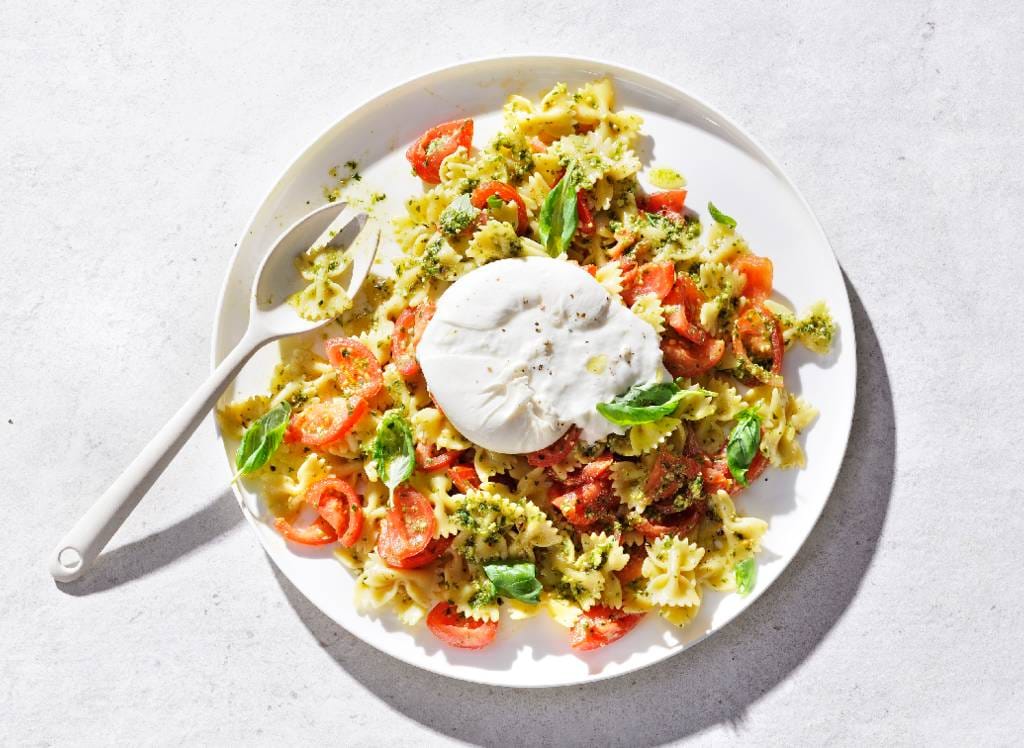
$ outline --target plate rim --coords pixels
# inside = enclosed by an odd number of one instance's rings
[[[281,187],[284,178],[306,154],[348,119],[375,102],[426,79],[483,64],[518,62],[524,64],[567,64],[596,66],[614,76],[622,72],[636,80],[651,81],[705,108],[717,117],[716,123],[732,130],[754,148],[757,156],[786,184],[808,216],[828,251],[831,262],[840,277],[842,297],[853,321],[853,312],[843,271],[824,227],[802,192],[777,160],[758,140],[712,102],[665,78],[623,63],[579,55],[511,53],[476,57],[431,69],[377,89],[372,94],[350,107],[301,147],[279,172],[276,179],[253,210],[231,254],[216,302],[210,348],[211,372],[220,362],[218,351],[222,342],[221,320],[233,270],[239,258],[246,236],[252,231],[263,208]],[[614,672],[599,672],[565,680],[557,679],[541,683],[517,684],[481,679],[447,671],[432,661],[420,662],[386,649],[352,631],[329,615],[307,596],[288,570],[279,564],[263,543],[257,524],[259,520],[246,508],[245,498],[236,482],[231,484],[232,493],[261,550],[305,599],[333,623],[361,642],[401,662],[431,673],[461,681],[505,688],[552,688],[593,683],[637,672],[672,658],[697,646],[729,625],[747,611],[766,590],[779,581],[802,550],[819,522],[832,495],[848,451],[858,392],[857,345],[855,324],[843,332],[843,348],[848,348],[852,361],[852,404],[843,426],[843,451],[836,470],[828,481],[827,492],[815,515],[776,578],[766,586],[759,586],[749,595],[747,604],[716,628],[705,633],[685,646],[678,647],[659,658]],[[218,420],[214,418],[215,440],[223,450],[224,439]],[[229,461],[227,466],[229,474],[234,474]]]

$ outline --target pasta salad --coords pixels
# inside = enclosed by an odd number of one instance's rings
[[[348,266],[346,249],[314,247],[297,262],[307,286],[290,301],[308,319],[334,319],[317,345],[291,345],[270,380],[268,393],[224,405],[217,410],[224,434],[238,440],[238,476],[262,496],[274,526],[291,543],[329,546],[356,577],[354,605],[367,612],[390,607],[406,625],[421,624],[449,646],[481,649],[496,638],[501,622],[545,613],[568,629],[568,644],[577,651],[593,650],[622,638],[647,614],[684,627],[698,614],[705,589],[748,594],[756,583],[756,557],[767,522],[740,512],[741,492],[770,468],[800,468],[806,460],[797,436],[817,417],[815,408],[787,390],[782,363],[793,344],[826,354],[837,330],[823,302],[799,314],[772,299],[773,263],[748,247],[734,218],[709,203],[706,223],[686,203],[685,177],[671,169],[652,169],[647,176],[661,191],[645,192],[637,181],[643,166],[635,150],[642,123],[638,115],[615,108],[613,83],[598,79],[574,91],[559,83],[537,101],[513,95],[503,107],[503,126],[489,142],[475,142],[472,118],[433,126],[405,154],[424,187],[390,226],[400,255],[390,268],[376,268],[356,298],[348,298],[339,281]],[[329,196],[356,202],[344,189]]]

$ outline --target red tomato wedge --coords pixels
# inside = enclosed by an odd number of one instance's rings
[[[583,190],[579,190],[576,195],[577,207],[577,231],[586,236],[592,236],[595,230],[595,227],[589,194]]]
[[[721,340],[709,337],[704,344],[697,344],[683,338],[666,335],[662,340],[663,363],[672,375],[676,377],[693,377],[701,375],[714,367],[721,359],[725,351],[725,343]]]
[[[293,414],[285,434],[285,441],[292,443],[297,442],[309,447],[319,447],[329,445],[343,438],[368,411],[368,402],[360,396],[349,399],[339,397],[305,406],[302,410]]]
[[[416,347],[436,309],[432,303],[426,303],[413,307],[408,307],[401,312],[396,320],[391,342],[391,358],[399,372],[405,378],[415,377],[420,371],[420,367],[415,355]]]
[[[498,621],[479,621],[462,615],[452,603],[440,602],[429,613],[426,622],[429,629],[438,639],[452,647],[467,649],[480,649],[491,643],[495,637],[498,629]]]
[[[644,199],[642,210],[651,213],[658,213],[672,217],[677,217],[683,215],[685,208],[686,190],[670,190],[650,194]]]
[[[592,461],[573,473],[567,476],[564,483],[569,486],[573,486],[596,481],[605,477],[614,462],[613,456],[609,454],[605,454]]]
[[[538,450],[527,455],[527,461],[533,467],[549,467],[564,461],[574,447],[578,440],[580,431],[579,427],[573,426],[561,437],[548,447]]]
[[[642,569],[643,563],[646,557],[646,551],[641,547],[640,549],[631,551],[629,560],[625,567],[615,573],[619,580],[623,584],[628,584],[639,579],[642,575]]]
[[[471,466],[465,465],[456,465],[448,469],[447,474],[457,489],[464,494],[472,489],[479,488],[480,481],[475,469]]]
[[[741,310],[734,325],[732,340],[733,353],[742,361],[752,361],[759,364],[767,372],[763,378],[752,374],[740,380],[751,387],[762,383],[777,387],[783,386],[782,369],[785,348],[781,325],[772,313],[759,302],[752,301],[747,303]],[[770,357],[771,363],[767,366],[761,365],[761,361],[767,362]]]
[[[644,614],[628,614],[621,610],[601,605],[597,605],[592,607],[578,618],[570,633],[570,646],[579,651],[589,651],[603,647],[621,638],[635,627]]]
[[[393,491],[392,504],[382,522],[378,539],[378,551],[382,558],[400,560],[416,555],[425,549],[433,538],[436,528],[436,520],[431,502],[417,490],[407,485],[400,485]]]
[[[438,472],[447,468],[455,463],[460,455],[460,451],[450,450],[443,450],[439,452],[428,445],[424,444],[417,444],[415,448],[415,455],[417,466],[422,470],[429,473]]]
[[[623,274],[623,284],[622,297],[627,306],[632,306],[639,296],[647,294],[653,294],[660,300],[665,298],[672,289],[675,281],[675,270],[672,262],[661,262],[659,263],[646,263],[635,270],[631,270]]]
[[[687,275],[683,274],[678,277],[668,295],[663,300],[665,304],[679,307],[671,311],[667,318],[669,325],[682,337],[701,345],[706,343],[708,336],[707,332],[701,327],[699,321],[700,309],[705,300],[704,296],[693,280]]]
[[[773,283],[773,264],[769,258],[752,255],[743,255],[734,260],[731,265],[735,270],[746,277],[746,284],[742,293],[746,298],[757,301],[763,301],[771,294]]]
[[[332,477],[317,482],[310,486],[304,497],[305,501],[316,508],[321,517],[333,528],[341,545],[351,548],[360,539],[364,519],[361,499],[351,484],[344,480]]]
[[[517,233],[521,234],[526,232],[529,227],[526,205],[516,189],[506,183],[498,181],[487,181],[475,188],[471,196],[471,202],[474,207],[482,210],[487,208],[487,202],[490,197],[495,196],[507,203],[514,203],[517,208]]]
[[[296,527],[283,518],[277,518],[274,523],[275,529],[287,539],[298,544],[319,546],[334,543],[337,539],[337,535],[329,523],[320,516],[315,521],[306,527]]]
[[[396,558],[382,554],[380,545],[378,545],[378,553],[387,565],[393,568],[404,569],[413,569],[423,567],[436,560],[448,550],[454,540],[454,536],[440,538],[434,538],[423,551],[407,558]]]
[[[668,534],[677,535],[681,537],[688,537],[697,530],[705,513],[706,505],[704,501],[697,501],[684,511],[666,515],[656,520],[643,519],[635,528],[648,539],[652,540]]]
[[[442,161],[460,147],[471,148],[474,124],[472,119],[460,119],[440,124],[428,130],[410,146],[406,153],[406,157],[415,172],[422,180],[431,184],[438,184],[440,180],[439,171]]]
[[[707,456],[701,468],[705,488],[708,493],[724,490],[731,494],[735,494],[743,490],[744,486],[734,480],[730,471],[723,451],[713,458]],[[754,457],[747,471],[747,477],[748,485],[761,476],[770,463],[759,450]]]
[[[328,359],[337,372],[337,380],[342,392],[348,396],[359,396],[368,400],[376,395],[383,387],[382,369],[375,356],[365,344],[354,338],[339,338],[325,340],[325,349]]]
[[[684,483],[691,481],[700,473],[700,468],[696,460],[689,457],[673,454],[665,449],[661,449],[656,456],[645,484],[645,494],[654,502],[673,497],[684,487]]]

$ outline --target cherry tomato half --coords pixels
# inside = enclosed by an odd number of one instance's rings
[[[573,449],[578,440],[580,431],[579,427],[573,426],[561,437],[549,446],[528,454],[527,461],[533,467],[549,467],[563,461]]]
[[[329,523],[321,517],[317,517],[315,521],[306,527],[296,527],[283,518],[277,518],[274,523],[275,529],[287,539],[300,544],[318,546],[332,543],[337,540],[337,535]]]
[[[440,180],[439,170],[444,159],[460,147],[471,148],[473,134],[473,119],[460,119],[440,124],[428,130],[410,146],[405,155],[412,166],[414,171],[422,180],[431,184],[438,184]]]
[[[771,294],[773,282],[773,264],[769,258],[752,255],[744,255],[735,259],[731,264],[734,269],[746,277],[746,284],[742,293],[746,298],[757,301],[763,301]]]
[[[674,264],[670,262],[661,262],[657,263],[647,263],[623,274],[623,282],[622,297],[627,306],[632,306],[639,296],[647,294],[653,294],[660,300],[665,298],[672,289],[675,281],[675,271]]]
[[[328,359],[337,372],[338,385],[345,395],[362,397],[368,400],[376,395],[383,387],[382,369],[376,357],[368,347],[356,338],[338,338],[325,340],[325,349]]]
[[[415,377],[420,371],[420,367],[415,355],[416,348],[428,323],[436,310],[432,303],[425,303],[414,307],[408,307],[401,312],[396,320],[391,342],[391,358],[401,375],[405,378]]]
[[[448,469],[447,474],[457,489],[464,494],[472,489],[479,488],[480,481],[475,469],[471,466],[467,465],[456,465]]]
[[[401,569],[411,569],[420,568],[436,560],[448,550],[454,540],[454,536],[436,538],[431,541],[424,550],[412,556],[405,558],[397,558],[383,555],[378,546],[378,553],[389,567]]]
[[[333,528],[341,545],[352,548],[361,537],[364,519],[361,499],[351,484],[344,480],[332,477],[317,482],[311,485],[304,496],[305,501],[316,508],[321,517]]]
[[[291,443],[297,442],[309,447],[318,447],[330,445],[344,437],[368,411],[368,402],[360,396],[349,399],[338,397],[320,402],[309,404],[293,415],[285,433],[285,441]]]
[[[515,188],[503,182],[497,181],[489,181],[481,184],[474,190],[471,196],[471,202],[474,207],[482,210],[487,208],[487,202],[490,197],[495,196],[507,203],[514,203],[517,208],[517,234],[523,234],[529,227],[527,209],[523,199]]]
[[[498,629],[498,621],[480,621],[467,617],[460,613],[452,603],[440,602],[429,613],[426,622],[429,629],[437,638],[452,647],[468,649],[479,649],[491,643],[495,637]]]
[[[668,324],[682,337],[701,345],[706,343],[708,336],[707,332],[699,325],[700,310],[705,300],[704,296],[693,280],[687,275],[683,274],[677,278],[672,289],[664,299],[664,303],[675,307],[667,317]]]
[[[398,561],[414,556],[427,548],[434,535],[437,525],[431,502],[417,490],[407,485],[400,485],[393,491],[392,504],[381,524],[377,546],[379,555],[383,558]]]
[[[635,627],[644,614],[628,614],[621,610],[601,605],[597,605],[592,607],[578,618],[570,633],[570,644],[575,650],[588,651],[603,647],[621,638]]]
[[[417,466],[425,472],[429,473],[438,472],[447,468],[455,463],[460,455],[459,451],[446,449],[439,451],[428,445],[424,444],[417,444],[415,448],[415,455]]]
[[[643,210],[650,213],[659,213],[673,217],[681,217],[685,209],[686,190],[669,190],[650,194],[643,200]]]
[[[677,336],[667,335],[663,337],[661,345],[664,365],[674,377],[693,377],[701,375],[711,369],[721,360],[725,350],[725,343],[721,340],[709,337],[704,344],[697,344]]]

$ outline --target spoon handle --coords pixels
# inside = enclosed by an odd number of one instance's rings
[[[238,373],[251,356],[267,341],[267,336],[255,334],[250,330],[224,360],[106,491],[86,512],[60,541],[49,557],[49,570],[57,582],[69,582],[78,578],[89,569],[95,559],[151,486],[202,421],[226,386]]]

